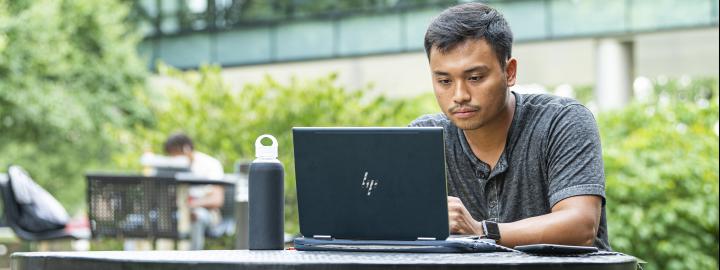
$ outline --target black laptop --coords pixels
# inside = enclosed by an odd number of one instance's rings
[[[296,239],[295,246],[298,250],[392,251],[417,252],[463,252],[494,251],[497,247],[492,240],[464,238],[452,238],[453,242],[445,239],[449,236],[443,129],[439,127],[419,128],[293,128],[294,153],[300,229],[303,238]]]

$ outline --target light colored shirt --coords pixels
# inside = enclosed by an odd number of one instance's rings
[[[194,151],[193,154],[193,159],[190,170],[194,175],[207,180],[222,180],[224,176],[224,171],[221,163],[216,159],[202,152]],[[210,191],[212,185],[192,185],[189,189],[189,196],[193,198],[201,198],[206,196]]]
[[[211,180],[222,180],[224,176],[224,172],[222,164],[216,159],[208,155],[194,150],[193,154],[193,158],[191,166],[191,171],[194,175]]]

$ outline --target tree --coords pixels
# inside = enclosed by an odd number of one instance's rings
[[[116,1],[67,0],[11,1],[0,0],[0,128],[0,165],[17,164],[24,166],[40,185],[44,186],[69,208],[84,206],[84,174],[87,170],[108,162],[112,151],[118,147],[105,132],[109,126],[124,127],[151,122],[151,115],[138,101],[144,94],[144,82],[147,70],[144,64],[136,55],[136,47],[141,37],[124,23],[129,5]]]

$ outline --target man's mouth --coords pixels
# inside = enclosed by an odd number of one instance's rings
[[[458,118],[467,118],[471,117],[480,110],[478,108],[468,107],[461,107],[456,109],[451,110],[451,113]]]

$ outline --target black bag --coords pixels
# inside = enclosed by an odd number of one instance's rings
[[[8,169],[8,175],[16,202],[18,203],[20,217],[17,223],[22,229],[32,232],[42,232],[64,228],[69,219],[69,215],[62,205],[49,193],[33,181],[27,172],[22,167],[15,165],[11,165]]]

